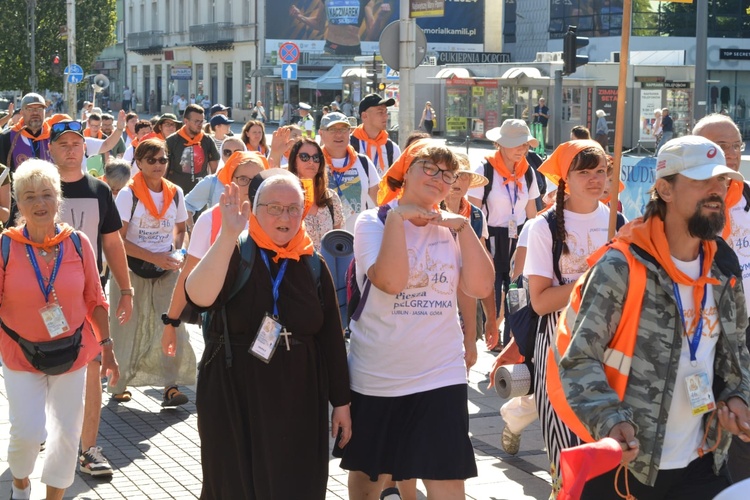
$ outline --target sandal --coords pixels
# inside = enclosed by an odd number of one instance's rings
[[[188,402],[187,396],[178,390],[177,386],[172,386],[165,388],[162,405],[162,407],[174,407],[182,405]]]
[[[118,402],[122,403],[131,401],[132,397],[132,393],[126,390],[121,393],[115,394],[111,396],[111,398]]]

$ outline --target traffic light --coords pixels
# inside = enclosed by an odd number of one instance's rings
[[[564,36],[563,57],[564,64],[563,75],[569,75],[575,72],[577,67],[588,63],[589,57],[584,55],[578,55],[577,50],[586,46],[590,43],[587,37],[576,36],[577,26],[569,26],[567,32]]]
[[[51,68],[53,75],[58,76],[62,75],[61,74],[61,59],[59,55],[60,54],[56,54],[52,57],[51,64]]]

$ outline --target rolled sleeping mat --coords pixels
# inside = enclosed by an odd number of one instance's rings
[[[504,399],[508,399],[529,394],[532,388],[531,372],[526,364],[503,365],[496,371],[495,378],[495,388],[498,395]]]

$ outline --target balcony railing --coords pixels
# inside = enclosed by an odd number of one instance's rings
[[[216,23],[190,26],[189,30],[190,44],[204,50],[227,50],[232,48],[235,40],[234,33],[234,24],[229,22],[220,22]]]
[[[127,50],[143,54],[156,53],[160,53],[163,47],[164,31],[147,31],[145,32],[141,32],[131,33],[127,35],[126,44]]]

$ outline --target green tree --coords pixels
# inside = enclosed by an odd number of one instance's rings
[[[27,0],[3,0],[3,21],[0,25],[0,67],[0,89],[19,89],[24,92],[30,91],[29,77],[31,72],[30,60],[31,56]],[[62,90],[64,82],[62,76],[52,75],[51,60],[56,53],[60,55],[62,68],[68,65],[67,50],[67,41],[60,36],[61,27],[66,25],[67,13],[65,0],[36,0],[36,70],[39,89]],[[88,73],[95,58],[103,49],[115,42],[116,13],[115,8],[116,0],[76,0],[76,62]]]

